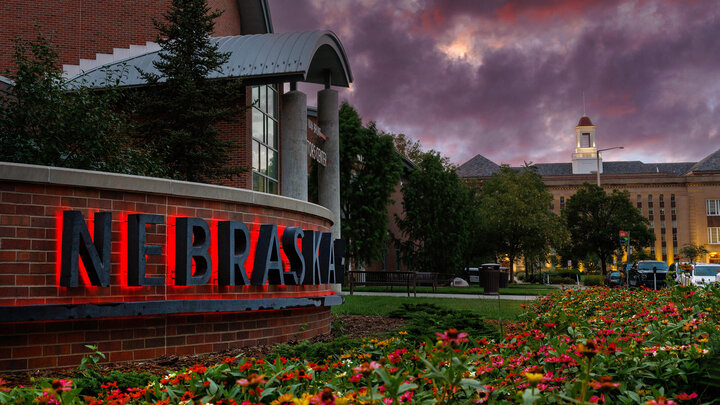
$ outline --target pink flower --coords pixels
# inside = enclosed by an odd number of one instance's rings
[[[698,394],[694,392],[690,394],[684,393],[683,393],[675,395],[675,399],[686,401],[688,401],[698,397]]]
[[[451,328],[442,333],[435,332],[444,347],[451,344],[459,344],[464,342],[468,342],[467,338],[468,334],[464,332],[458,332],[456,328]]]

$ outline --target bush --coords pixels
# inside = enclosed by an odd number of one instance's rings
[[[551,277],[551,283],[554,284],[566,284],[564,285],[571,284],[576,284],[576,282],[577,282],[575,278],[565,277]]]
[[[485,322],[484,318],[469,311],[463,311],[446,309],[433,304],[403,304],[400,308],[390,313],[388,316],[407,319],[407,322],[403,329],[408,333],[407,338],[417,343],[429,340],[434,341],[436,338],[435,332],[442,332],[448,329],[453,328],[464,331],[474,337],[478,337],[499,338],[497,332],[490,329]]]
[[[582,280],[585,286],[603,286],[604,284],[604,280],[603,276],[599,275],[585,275]]]

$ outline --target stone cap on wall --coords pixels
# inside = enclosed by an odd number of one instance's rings
[[[319,217],[332,222],[333,216],[332,212],[326,208],[319,205],[287,197],[231,187],[166,179],[133,175],[34,165],[4,162],[0,162],[0,181],[13,181],[95,188],[109,190],[149,193],[170,196],[232,202],[298,212]]]

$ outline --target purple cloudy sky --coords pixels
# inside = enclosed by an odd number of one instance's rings
[[[585,91],[587,113],[597,127],[597,144],[599,148],[623,145],[626,150],[607,152],[604,160],[641,160],[646,162],[697,161],[720,147],[720,5],[717,0],[680,1],[660,0],[505,0],[270,0],[275,32],[330,29],[339,36],[347,52],[355,80],[350,90],[342,90],[341,97],[356,107],[365,121],[375,120],[380,128],[390,132],[405,133],[421,142],[424,147],[438,149],[459,165],[479,153],[498,163],[547,162],[569,162],[574,148],[574,128],[583,112],[582,95]]]

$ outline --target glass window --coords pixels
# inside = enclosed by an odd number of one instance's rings
[[[708,228],[708,243],[713,244],[720,244],[720,227],[712,227]]]
[[[252,148],[253,190],[276,194],[280,191],[278,183],[279,177],[278,124],[278,102],[277,89],[273,86],[253,86],[252,95],[254,102],[252,109],[252,126],[253,144]]]
[[[652,195],[648,195],[648,198],[647,199],[649,203],[652,203],[653,201],[653,197]]]
[[[720,200],[707,200],[707,215],[710,216],[716,216],[720,215]]]

